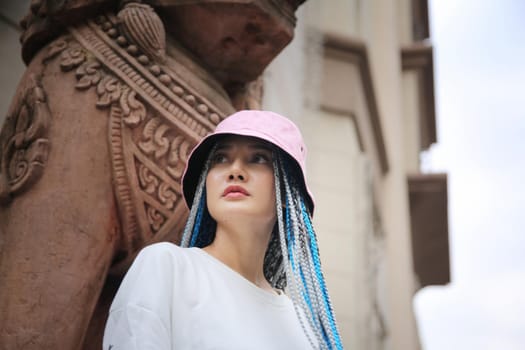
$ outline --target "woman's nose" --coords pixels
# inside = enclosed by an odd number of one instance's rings
[[[238,180],[242,181],[246,180],[247,176],[246,172],[245,171],[241,160],[240,159],[236,159],[231,165],[229,174],[228,179],[231,180]]]
[[[233,173],[229,175],[229,180],[239,179],[240,181],[244,181],[244,176],[241,174],[233,174]]]

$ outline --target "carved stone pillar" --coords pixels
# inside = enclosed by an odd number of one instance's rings
[[[262,92],[261,74],[264,68],[292,38],[295,11],[302,1],[235,1],[227,2],[153,0],[146,3],[93,0],[33,0],[29,14],[23,22],[23,56],[28,68],[19,85],[0,135],[0,338],[2,348],[55,349],[99,348],[108,307],[120,280],[138,251],[147,244],[159,241],[178,241],[187,213],[181,195],[180,180],[187,156],[192,147],[222,119],[239,108],[258,108]]]

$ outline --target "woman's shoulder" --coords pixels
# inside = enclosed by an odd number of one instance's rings
[[[157,242],[159,243],[154,243],[146,246],[140,251],[139,255],[145,255],[162,253],[169,254],[181,254],[181,251],[185,248],[182,248],[179,246],[171,242]]]
[[[128,291],[133,289],[135,294],[140,294],[137,290],[143,290],[151,292],[152,286],[156,286],[153,290],[161,290],[168,291],[172,289],[173,285],[185,277],[194,264],[188,248],[182,248],[173,243],[165,242],[151,244],[145,247],[138,253],[126,275],[120,289]],[[125,292],[119,291],[121,294]]]
[[[144,247],[139,253],[135,259],[136,263],[157,263],[166,266],[171,265],[182,266],[193,263],[196,259],[196,248],[184,248],[170,242],[158,242]]]

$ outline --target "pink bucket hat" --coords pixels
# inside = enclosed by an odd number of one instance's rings
[[[204,137],[190,153],[182,179],[182,183],[183,195],[187,205],[191,207],[192,202],[200,175],[207,157],[213,146],[222,137],[228,135],[237,135],[255,137],[271,143],[281,149],[284,153],[288,154],[300,170],[301,177],[300,182],[305,190],[310,211],[313,215],[314,203],[314,199],[306,184],[306,172],[305,163],[307,150],[300,132],[297,126],[290,120],[276,113],[268,111],[249,110],[245,110],[234,113],[218,124],[214,132]]]

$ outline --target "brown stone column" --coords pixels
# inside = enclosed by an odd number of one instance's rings
[[[108,309],[119,282],[139,250],[146,245],[160,241],[177,241],[185,222],[187,210],[181,196],[180,181],[188,153],[196,143],[230,113],[241,108],[259,108],[262,94],[261,74],[266,66],[292,39],[296,8],[302,1],[282,1],[256,0],[243,2],[183,1],[172,0],[130,1],[79,0],[66,1],[32,1],[30,13],[23,21],[22,52],[28,66],[1,131],[0,142],[0,349],[99,349]]]

